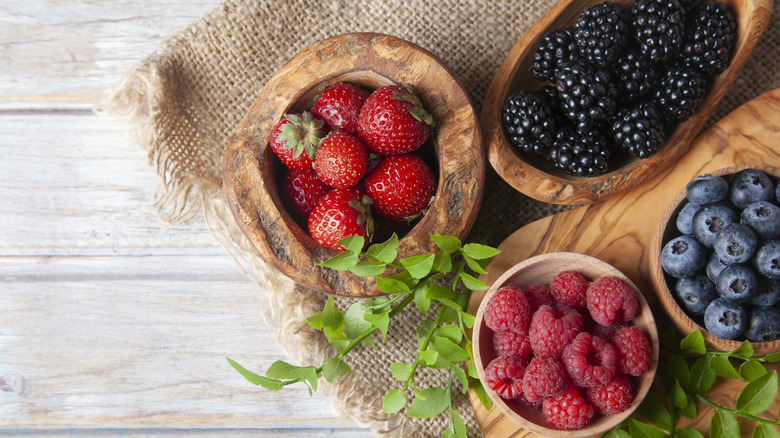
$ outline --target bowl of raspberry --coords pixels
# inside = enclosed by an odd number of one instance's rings
[[[398,257],[435,252],[430,234],[452,235],[464,239],[476,217],[484,188],[485,162],[478,118],[465,91],[449,68],[431,52],[401,39],[377,33],[351,33],[324,39],[298,52],[271,77],[231,136],[223,161],[223,186],[236,222],[264,261],[300,284],[319,291],[348,296],[369,296],[381,294],[373,277],[362,277],[347,271],[336,271],[319,265],[346,249],[338,242],[349,236],[362,236],[365,246],[399,237]]]
[[[611,429],[630,416],[643,400],[653,381],[658,364],[659,344],[656,324],[647,302],[631,280],[614,267],[594,257],[576,253],[560,252],[532,257],[510,268],[490,287],[477,311],[473,332],[474,361],[477,372],[489,396],[502,413],[524,429],[548,437],[581,437],[598,436]]]
[[[699,329],[710,347],[723,351],[732,351],[747,339],[756,353],[762,355],[780,351],[780,183],[780,169],[761,166],[732,166],[701,175],[686,184],[670,204],[656,230],[651,246],[651,270],[652,280],[667,314],[683,335]]]
[[[482,109],[481,120],[488,159],[498,174],[518,191],[544,202],[572,205],[595,202],[628,190],[681,157],[737,77],[768,23],[772,7],[772,0],[615,0],[563,0],[556,4],[515,43],[492,80]]]

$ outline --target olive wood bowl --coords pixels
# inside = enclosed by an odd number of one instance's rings
[[[668,135],[665,143],[657,154],[645,159],[628,157],[610,161],[610,171],[602,175],[590,177],[574,177],[557,170],[542,158],[521,152],[508,141],[501,121],[503,104],[512,93],[524,89],[534,92],[544,84],[532,76],[531,71],[535,50],[545,33],[573,25],[581,10],[588,5],[604,2],[601,0],[562,0],[526,31],[511,49],[491,82],[481,113],[481,121],[488,159],[498,174],[515,189],[532,198],[549,203],[575,205],[596,202],[627,190],[679,159],[689,148],[691,142],[701,129],[714,109],[734,82],[769,22],[773,0],[718,0],[730,6],[737,22],[737,37],[729,66],[724,71],[710,79],[707,97],[695,113]],[[618,4],[630,7],[634,0],[615,0]]]
[[[428,211],[400,241],[399,257],[435,252],[435,246],[428,235],[436,233],[464,238],[475,221],[484,189],[485,163],[478,118],[466,93],[448,67],[433,54],[411,43],[391,36],[373,33],[349,33],[322,40],[298,52],[271,77],[234,132],[226,149],[223,164],[223,183],[231,209],[241,229],[265,261],[300,284],[316,290],[347,296],[369,296],[381,294],[373,278],[359,277],[349,272],[337,271],[317,265],[338,253],[317,244],[288,212],[281,201],[280,190],[283,167],[268,146],[269,133],[284,114],[309,108],[313,98],[321,88],[340,82],[348,82],[371,89],[393,84],[408,84],[415,88],[421,100],[436,122],[431,137],[422,149],[438,178],[438,187]]]
[[[683,206],[686,199],[684,186],[669,205],[657,226],[650,247],[650,272],[653,285],[659,296],[660,302],[677,330],[685,336],[698,329],[703,335],[706,344],[719,351],[732,351],[741,345],[744,337],[737,340],[728,340],[719,338],[711,334],[704,326],[687,315],[677,302],[670,290],[670,284],[673,285],[673,278],[665,273],[661,265],[661,253],[664,245],[672,239],[682,234],[676,228],[677,215]],[[722,176],[726,178],[744,169],[756,169],[765,173],[773,179],[776,184],[780,177],[780,169],[758,165],[741,165],[723,168],[707,173],[716,176]],[[780,351],[780,339],[769,342],[750,342],[756,355],[764,355],[775,352]]]
[[[649,370],[639,377],[628,376],[636,397],[628,409],[618,414],[606,416],[597,413],[593,421],[587,426],[578,430],[561,430],[551,427],[544,418],[541,410],[527,407],[514,400],[505,400],[486,387],[486,392],[506,417],[524,429],[546,437],[572,438],[598,436],[613,428],[630,416],[637,408],[649,391],[657,370],[659,354],[659,342],[658,333],[654,317],[646,300],[633,282],[615,267],[597,258],[582,254],[569,252],[556,252],[531,257],[511,267],[494,282],[482,300],[477,311],[472,335],[474,360],[478,376],[484,382],[485,368],[496,356],[492,343],[492,330],[484,324],[484,314],[486,305],[497,290],[503,286],[512,285],[522,289],[533,283],[548,284],[560,271],[571,270],[581,273],[589,282],[603,276],[614,276],[625,282],[634,292],[639,303],[639,308],[635,317],[629,324],[636,326],[647,336],[652,348],[652,358]]]

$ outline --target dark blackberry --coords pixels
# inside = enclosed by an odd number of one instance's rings
[[[557,127],[560,127],[570,123],[568,119],[563,113],[561,109],[561,103],[557,87],[551,85],[547,85],[539,89],[535,94],[547,104],[551,110]]]
[[[692,68],[682,64],[678,63],[669,66],[661,80],[655,98],[655,103],[667,118],[678,121],[684,120],[691,116],[703,101],[706,94],[706,84],[703,76]]]
[[[735,42],[736,34],[736,22],[734,16],[725,5],[711,1],[702,7],[694,10],[688,15],[686,25],[686,39],[682,47],[682,56],[686,64],[705,74],[717,73],[725,69],[728,65]]]
[[[576,64],[563,67],[558,76],[556,85],[558,89],[562,112],[575,123],[578,130],[582,130],[607,117],[616,108],[618,93],[617,87],[606,71],[594,66],[580,62]]]
[[[574,35],[581,54],[588,62],[604,67],[612,64],[620,54],[627,41],[628,27],[626,11],[620,6],[610,1],[585,7],[575,22],[575,31]]]
[[[652,102],[641,102],[630,107],[619,110],[612,124],[612,132],[616,147],[625,149],[632,155],[641,159],[647,158],[655,154],[666,140],[660,115],[655,106]]]
[[[610,150],[604,136],[597,130],[592,128],[581,131],[576,131],[568,127],[560,129],[555,140],[550,148],[548,158],[556,168],[568,174],[581,177],[593,176],[605,173],[608,169],[608,161],[610,157]]]
[[[547,149],[553,142],[556,130],[555,122],[551,110],[546,101],[539,96],[524,90],[511,94],[504,105],[502,120],[510,141],[523,152],[546,155]]]
[[[709,0],[678,0],[679,4],[682,8],[687,19],[693,12],[695,10],[699,9],[704,6],[704,4]]]
[[[638,49],[631,48],[625,51],[618,59],[615,66],[617,72],[618,84],[621,99],[625,102],[631,102],[650,95],[654,92],[657,87],[658,81],[654,63],[641,56]]]
[[[549,81],[554,82],[561,66],[577,62],[580,58],[579,48],[574,37],[574,28],[570,27],[562,30],[557,30],[546,34],[536,50],[532,70],[533,76],[543,81]]]
[[[631,10],[633,27],[636,41],[638,42],[641,53],[650,60],[656,62],[667,62],[676,56],[683,42],[684,36],[684,16],[683,9],[676,0],[637,0],[633,5]]]

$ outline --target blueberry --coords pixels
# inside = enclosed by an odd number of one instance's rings
[[[704,319],[706,329],[715,336],[722,339],[733,339],[739,336],[745,331],[747,324],[747,314],[745,310],[741,305],[730,302],[722,298],[717,298],[710,303],[705,312]]]
[[[775,193],[775,186],[769,177],[764,173],[755,169],[746,169],[736,173],[731,180],[731,185],[729,197],[733,204],[739,208],[743,209],[750,204],[757,201],[770,200]]]
[[[692,236],[684,235],[675,238],[670,241],[663,247],[661,255],[661,262],[663,270],[671,276],[679,278],[691,276],[695,274],[705,266],[706,262],[707,253],[704,247]]]
[[[725,268],[719,276],[716,285],[717,292],[724,299],[737,303],[745,303],[750,301],[757,292],[759,286],[758,277],[754,271],[750,267],[743,265],[730,265]]]
[[[772,239],[780,236],[780,207],[768,201],[757,201],[746,206],[742,212],[740,222],[749,226],[754,230],[759,237],[765,240]]]
[[[722,262],[728,265],[744,263],[750,260],[755,252],[758,240],[756,234],[749,226],[739,223],[734,223],[724,228],[716,237],[713,249]]]
[[[696,276],[682,278],[677,281],[674,291],[678,301],[690,314],[697,315],[703,315],[710,302],[718,297],[714,283],[705,275],[701,274],[694,275]]]
[[[676,220],[676,224],[677,228],[681,233],[690,235],[694,234],[693,225],[693,217],[699,210],[702,206],[698,204],[691,202],[687,202],[679,212]]]
[[[780,308],[774,307],[754,307],[749,313],[749,323],[744,335],[752,342],[767,342],[777,340],[780,336]]]
[[[705,270],[708,277],[713,283],[717,283],[717,280],[720,274],[728,265],[727,265],[721,261],[715,252],[712,252],[706,265]]]
[[[768,240],[759,245],[754,258],[754,264],[759,273],[762,275],[772,279],[780,279],[780,240]]]
[[[699,177],[688,183],[685,190],[686,196],[691,202],[699,204],[708,204],[722,201],[727,198],[729,191],[729,184],[724,178],[710,175],[697,176]]]
[[[755,306],[771,306],[780,302],[780,280],[776,280],[764,277],[765,276],[759,276],[759,286],[756,296],[755,294],[751,300],[751,304]]]
[[[776,187],[775,193],[775,197],[777,202],[780,203],[780,185],[779,183]]]
[[[705,206],[698,211],[694,216],[693,225],[695,235],[701,244],[708,248],[712,248],[716,237],[721,230],[729,225],[738,221],[738,216],[732,209],[722,204],[714,204]]]

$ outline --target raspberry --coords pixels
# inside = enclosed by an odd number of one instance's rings
[[[506,286],[497,290],[488,303],[484,315],[484,321],[487,326],[495,331],[500,331],[509,330],[520,331],[527,328],[530,318],[530,311],[528,303],[523,292],[519,288],[511,286]]]
[[[490,362],[485,370],[487,386],[494,391],[501,397],[505,399],[512,399],[520,397],[523,393],[522,389],[523,377],[526,367],[525,362],[518,358],[514,357],[498,357]]]
[[[544,416],[548,423],[557,428],[567,430],[581,429],[590,423],[593,418],[595,412],[594,407],[586,402],[580,395],[576,386],[571,386],[568,391],[557,397],[550,398],[543,401],[542,411]]]
[[[608,383],[615,372],[617,359],[617,353],[614,347],[608,342],[599,337],[583,331],[577,335],[574,340],[565,347],[561,359],[574,383],[582,387],[597,387]]]
[[[549,286],[549,291],[556,303],[563,304],[576,309],[584,309],[586,306],[586,292],[588,285],[587,279],[577,272],[571,271],[563,271],[556,275],[552,280]]]
[[[501,356],[514,356],[526,361],[530,357],[532,350],[527,329],[518,332],[512,331],[497,331],[493,332],[493,344],[496,355]]]
[[[591,334],[599,337],[607,341],[611,340],[615,332],[624,326],[619,324],[609,325],[607,326],[599,324],[596,324],[588,330]]]
[[[634,318],[638,307],[638,303],[636,297],[631,289],[621,280],[615,277],[602,277],[593,281],[588,287],[586,293],[586,301],[587,307],[594,321],[602,325],[611,325],[617,323],[629,321]]]
[[[542,305],[533,315],[529,329],[529,337],[533,351],[538,355],[560,358],[564,348],[575,336],[583,330],[583,317],[579,312],[565,305],[558,304],[554,306]]]
[[[523,379],[523,393],[529,402],[539,401],[545,398],[557,396],[563,393],[568,389],[569,385],[564,365],[556,359],[549,357],[543,357],[539,356],[532,358],[527,367]]]
[[[651,350],[649,342],[646,336],[636,326],[627,326],[618,330],[611,339],[611,343],[618,352],[617,371],[621,373],[638,376],[646,372],[650,368],[651,354]]]
[[[531,313],[532,314],[542,305],[546,304],[550,305],[554,305],[555,303],[549,291],[548,287],[539,283],[532,283],[525,288],[524,292],[528,301]]]
[[[634,398],[632,387],[627,377],[623,374],[617,374],[614,375],[610,381],[605,385],[586,389],[586,399],[595,407],[597,411],[604,415],[613,415],[625,411],[631,404]]]

